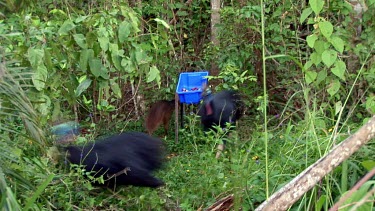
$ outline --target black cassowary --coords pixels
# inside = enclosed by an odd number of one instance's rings
[[[151,175],[152,172],[160,168],[162,164],[164,153],[164,147],[162,141],[159,139],[140,132],[129,132],[110,137],[85,146],[69,146],[65,148],[68,152],[67,159],[74,164],[82,164],[86,171],[95,171],[95,177],[103,176],[105,181],[104,185],[113,188],[120,185],[128,185],[150,187],[155,188],[164,185],[164,182]]]
[[[203,101],[199,109],[198,114],[201,118],[201,122],[203,126],[205,131],[211,129],[215,130],[214,126],[220,126],[221,128],[225,128],[227,123],[234,125],[238,119],[242,116],[243,110],[243,104],[241,98],[237,92],[233,91],[221,91],[221,92],[214,94],[207,93],[203,98]],[[224,148],[225,140],[223,145],[218,146],[219,151],[216,155],[217,159],[220,155],[221,152]]]

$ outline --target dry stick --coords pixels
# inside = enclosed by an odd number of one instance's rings
[[[334,147],[329,153],[317,161],[306,169],[286,185],[261,204],[255,211],[268,210],[272,211],[277,210],[279,211],[288,209],[308,191],[312,188],[326,175],[348,158],[362,146],[366,144],[375,134],[375,115],[370,120],[355,133],[339,144]]]
[[[357,190],[367,181],[373,176],[375,175],[375,168],[374,168],[364,176],[360,181],[356,183],[356,185],[352,187],[350,191],[344,196],[332,207],[331,207],[329,211],[334,211],[338,210],[338,209],[344,201],[345,201]]]
[[[179,133],[178,129],[179,130],[178,126],[179,122],[178,117],[179,119],[179,114],[178,110],[179,106],[179,97],[177,93],[175,93],[175,143],[177,144],[179,139],[178,134],[179,136],[178,131]],[[182,118],[181,121],[183,121]]]

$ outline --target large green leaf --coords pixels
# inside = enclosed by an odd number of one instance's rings
[[[97,78],[101,76],[101,72],[102,66],[101,60],[96,58],[94,58],[90,60],[89,63],[91,73]]]
[[[74,34],[73,37],[79,47],[80,46],[82,49],[86,49],[87,48],[86,39],[84,35],[82,34]]]
[[[332,96],[334,96],[339,90],[341,86],[340,82],[337,80],[333,80],[330,84],[327,90],[328,93]]]
[[[315,66],[316,66],[320,64],[322,60],[321,56],[316,52],[313,52],[310,56],[311,63],[312,61]]]
[[[85,91],[90,87],[92,80],[88,78],[85,79],[85,80],[81,82],[75,91],[75,96],[78,97]]]
[[[314,34],[307,36],[306,40],[309,47],[312,48],[314,47],[315,42],[318,38],[319,37],[315,34]]]
[[[334,64],[337,58],[337,53],[336,51],[331,49],[329,49],[325,50],[322,54],[322,60],[325,65],[329,68],[330,66]]]
[[[316,16],[318,16],[320,12],[323,8],[324,4],[324,0],[310,0],[309,3]]]
[[[32,81],[34,86],[38,91],[42,91],[44,89],[48,74],[47,69],[43,64],[41,64],[35,69],[35,72],[32,76]]]
[[[323,21],[318,23],[320,31],[321,31],[322,35],[328,39],[330,38],[333,32],[333,26],[330,22],[326,21]]]
[[[330,42],[338,52],[343,53],[344,47],[345,45],[343,40],[339,37],[333,37],[329,40]]]
[[[307,84],[309,84],[313,82],[316,78],[317,77],[317,73],[313,71],[306,71],[305,74],[305,80]]]
[[[132,29],[132,25],[127,21],[123,21],[119,26],[118,35],[120,44],[121,43],[123,43],[126,39],[127,41],[128,36],[129,36]]]
[[[346,65],[343,61],[337,60],[339,61],[336,61],[333,68],[331,68],[332,73],[338,77],[343,80],[345,80],[345,79],[344,75],[346,70]]]
[[[122,50],[119,51],[118,49],[118,45],[116,44],[110,44],[109,47],[109,49],[111,53],[111,58],[114,65],[117,70],[121,70],[121,57],[124,55],[121,55],[125,52]]]
[[[327,73],[326,69],[324,69],[320,71],[319,72],[316,79],[315,84],[318,85],[327,78]]]
[[[60,36],[63,35],[68,35],[68,32],[75,28],[77,26],[69,19],[65,21],[58,31],[58,33]]]
[[[110,85],[112,90],[114,94],[118,99],[122,98],[122,95],[121,90],[118,84],[114,79],[111,79],[110,81]]]
[[[309,15],[314,11],[311,10],[313,9],[309,7],[303,10],[301,15],[300,18],[300,23],[303,23]]]
[[[44,55],[44,50],[40,49],[36,49],[32,47],[31,46],[28,50],[28,54],[27,55],[30,63],[33,68],[37,68],[37,66],[41,65],[43,61]]]
[[[107,37],[99,37],[98,40],[101,48],[103,52],[106,52],[108,50],[109,46],[109,38]]]
[[[151,65],[150,70],[148,74],[147,81],[148,83],[154,81],[156,81],[158,84],[160,88],[160,82],[161,78],[160,76],[160,72],[157,68],[156,66],[152,66]]]

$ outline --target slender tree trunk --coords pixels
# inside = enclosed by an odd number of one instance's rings
[[[220,23],[220,12],[219,14],[220,8],[220,0],[211,0],[211,41],[213,45],[214,48],[219,47],[220,43],[219,39],[218,38],[218,30],[216,25]],[[217,76],[219,73],[218,65],[215,61],[215,59],[214,59],[211,64],[210,76],[211,75]]]

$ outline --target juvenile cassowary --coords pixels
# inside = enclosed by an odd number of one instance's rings
[[[164,135],[165,137],[168,133],[169,123],[172,115],[175,108],[175,100],[169,100],[171,101],[165,100],[161,100],[156,102],[152,105],[146,118],[145,125],[147,131],[149,135],[153,135],[152,134],[162,123],[164,127]]]
[[[164,185],[163,181],[158,179],[151,175],[152,172],[158,169],[162,166],[164,151],[164,147],[161,140],[139,132],[129,132],[127,133],[119,134],[94,143],[83,146],[69,146],[65,148],[68,153],[67,158],[72,164],[82,164],[87,172],[94,171],[95,178],[102,175],[105,181],[104,185],[113,188],[122,185],[128,185],[150,187],[155,188]]]
[[[203,101],[199,109],[198,114],[201,118],[201,122],[203,126],[205,131],[211,129],[215,130],[214,126],[220,126],[221,128],[225,128],[227,123],[234,125],[238,119],[242,116],[243,108],[243,104],[240,97],[238,93],[234,91],[222,91],[215,94],[208,94],[203,97]],[[218,153],[216,154],[216,158],[219,158],[222,150],[224,150],[225,144],[224,140],[223,143],[218,146]]]

